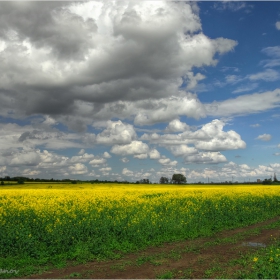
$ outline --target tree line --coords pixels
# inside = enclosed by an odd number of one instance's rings
[[[7,176],[6,176],[2,178],[0,176],[1,185],[4,185],[4,181],[7,182],[16,182],[20,184],[24,184],[26,182],[39,182],[44,183],[42,182],[57,183],[73,183],[71,184],[84,183],[82,182],[95,184],[104,183],[109,183],[130,184],[152,184],[152,183],[148,178],[144,178],[136,181],[136,182],[121,181],[115,180],[97,180],[99,179],[84,181],[84,180],[62,179],[52,179],[54,178],[49,179],[31,178],[20,176],[13,177]],[[173,174],[172,179],[170,179],[166,177],[161,177],[159,181],[160,184],[186,184],[187,182],[186,178],[184,175],[180,174]]]
[[[104,183],[125,184],[152,184],[152,182],[147,178],[140,179],[135,182],[129,182],[125,180],[124,181],[112,180],[97,180],[99,179],[85,181],[85,180],[62,179],[52,179],[54,178],[49,179],[31,178],[20,176],[12,177],[7,176],[0,178],[1,185],[4,185],[4,181],[7,182],[16,182],[19,184],[24,184],[24,182],[38,182],[69,183],[76,184],[81,183],[85,183],[100,184]],[[172,178],[162,176],[159,180],[159,184],[186,184],[187,180],[185,176],[181,174],[173,174]],[[211,182],[211,184],[249,184],[247,183],[254,184],[258,184],[271,185],[276,184],[276,185],[280,184],[275,173],[273,178],[265,179],[261,183],[255,182],[243,182],[245,183],[227,181],[218,183]],[[205,183],[199,182],[197,184],[203,184]]]
[[[264,179],[262,183],[265,185],[280,184],[280,180],[279,182],[276,176],[276,173],[274,173],[274,177],[272,180],[272,177],[268,179]]]
[[[187,182],[187,180],[185,176],[181,174],[173,174],[172,178],[170,179],[166,177],[161,177],[159,181],[160,184],[186,184]]]

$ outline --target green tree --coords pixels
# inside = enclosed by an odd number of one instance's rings
[[[161,177],[159,181],[161,185],[162,184],[167,184],[169,181],[167,177]]]
[[[272,180],[270,179],[264,179],[263,184],[266,185],[271,185],[272,184]]]
[[[184,175],[180,174],[173,174],[172,179],[173,182],[179,184],[187,183],[186,177]]]
[[[149,179],[141,179],[140,182],[140,184],[150,184],[150,183]]]

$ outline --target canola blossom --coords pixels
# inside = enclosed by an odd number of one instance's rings
[[[247,225],[280,215],[280,192],[278,187],[252,186],[209,186],[203,187],[166,185],[168,186],[148,185],[102,185],[82,184],[74,188],[70,185],[59,186],[51,189],[44,185],[31,184],[20,188],[1,188],[0,193],[0,252],[2,257],[13,256],[27,256],[33,258],[50,257],[65,253],[71,259],[79,258],[83,253],[92,258],[113,257],[116,251],[127,252],[170,241],[194,238],[201,236],[209,236],[215,232]]]

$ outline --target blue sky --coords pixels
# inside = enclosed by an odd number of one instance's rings
[[[183,173],[189,182],[226,181],[244,181],[268,178],[275,173],[280,177],[280,135],[279,131],[280,111],[280,3],[276,1],[233,1],[172,2],[168,1],[132,1],[36,2],[10,1],[0,3],[0,176],[23,176],[35,178],[123,180],[132,181],[148,178],[156,183],[162,175],[171,178],[174,173]]]

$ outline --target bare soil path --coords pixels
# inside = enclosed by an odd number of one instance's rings
[[[29,279],[57,279],[61,278],[94,279],[139,279],[172,278],[193,278],[197,279],[210,278],[215,278],[224,273],[231,275],[240,268],[240,264],[231,261],[240,258],[241,255],[258,250],[263,246],[271,245],[274,239],[280,239],[280,225],[279,227],[280,216],[273,219],[246,227],[223,231],[211,237],[202,238],[198,238],[191,240],[163,244],[162,246],[149,248],[145,250],[127,255],[118,260],[112,260],[99,262],[95,261],[89,262],[85,264],[75,265],[68,263],[66,268],[55,269],[39,274],[25,277]],[[278,226],[273,228],[272,225],[278,222]]]

